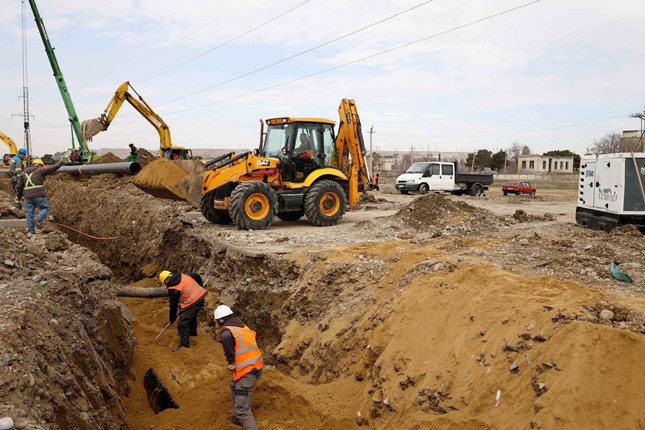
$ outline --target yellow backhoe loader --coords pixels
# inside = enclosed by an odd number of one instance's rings
[[[10,138],[0,131],[0,140],[4,143],[9,147],[9,154],[4,154],[2,161],[2,167],[9,168],[9,164],[14,156],[17,155],[17,147],[14,141]]]
[[[334,132],[335,122],[329,119],[280,117],[266,120],[266,133],[262,124],[260,147],[252,152],[229,153],[211,160],[205,164],[201,182],[201,211],[205,218],[214,224],[226,224],[235,223],[240,229],[264,229],[271,225],[275,216],[286,221],[295,221],[305,216],[316,226],[327,226],[335,224],[343,217],[347,205],[351,210],[359,200],[359,193],[369,189],[371,181],[365,157],[366,153],[359,117],[353,99],[342,99],[339,108],[340,123],[337,137]],[[154,165],[159,159],[146,167],[133,181],[135,185],[157,196],[185,198],[189,193],[186,188],[194,184],[187,176],[160,174],[164,166]]]
[[[173,160],[186,160],[192,158],[192,151],[181,147],[172,145],[169,128],[159,115],[157,115],[151,107],[134,89],[127,80],[118,87],[114,95],[101,115],[97,119],[86,120],[81,123],[82,134],[84,141],[91,141],[94,136],[102,131],[106,131],[124,102],[125,100],[150,123],[157,130],[160,140],[160,149],[159,154],[160,158],[165,158]],[[127,90],[130,89],[137,95],[138,100]]]

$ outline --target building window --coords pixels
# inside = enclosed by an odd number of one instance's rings
[[[560,161],[560,170],[563,170],[563,163],[564,162]]]
[[[569,162],[565,162],[565,168],[568,172],[569,168]]]
[[[522,169],[526,169],[526,162],[524,159],[522,162]]]
[[[535,168],[535,164],[533,160],[532,159],[529,163],[529,169],[533,169]]]
[[[543,162],[542,169],[545,170],[546,170],[547,166],[547,162],[544,160]]]

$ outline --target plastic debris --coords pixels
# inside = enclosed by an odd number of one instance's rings
[[[614,278],[623,282],[629,283],[633,283],[633,281],[631,277],[620,270],[615,263],[613,260],[609,266],[609,269],[611,273],[611,274]]]
[[[496,408],[499,405],[501,396],[501,391],[499,390],[498,389],[496,395],[494,405]]]

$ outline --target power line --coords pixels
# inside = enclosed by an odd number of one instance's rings
[[[211,25],[227,15],[234,10],[239,8],[250,0],[245,0],[238,3],[234,6],[223,13],[217,16],[201,26],[197,27],[190,31],[186,32],[179,37],[168,43],[154,50],[148,54],[132,62],[126,64],[122,67],[126,67],[140,63],[140,62],[153,56],[160,51],[167,48],[184,39],[188,36],[195,33],[203,28]]]
[[[435,34],[382,51],[376,53],[371,55],[316,72],[267,87],[202,105],[195,107],[172,112],[166,115],[172,115],[199,109],[217,104],[226,102],[290,84],[358,63],[408,47],[467,27],[507,14],[540,2],[540,0],[535,0],[528,3],[494,14],[488,16]]]
[[[236,40],[241,38],[278,19],[309,2],[311,0],[305,0],[305,1],[278,15],[253,28],[234,37],[198,55],[180,63],[170,68],[137,82],[137,84],[143,83],[165,74],[180,67],[206,55],[218,49],[223,47]]]
[[[229,83],[251,75],[300,56],[313,51],[350,36],[375,26],[399,16],[425,5],[432,2],[434,0],[429,0],[422,3],[378,21],[330,40],[301,52],[282,59],[246,73],[237,76],[194,92],[185,95],[156,105],[156,106],[160,106],[181,100],[188,97],[198,94]]]

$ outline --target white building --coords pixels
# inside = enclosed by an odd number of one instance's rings
[[[573,157],[559,156],[545,156],[534,154],[529,155],[520,155],[518,158],[518,173],[522,174],[561,173],[573,173]]]

